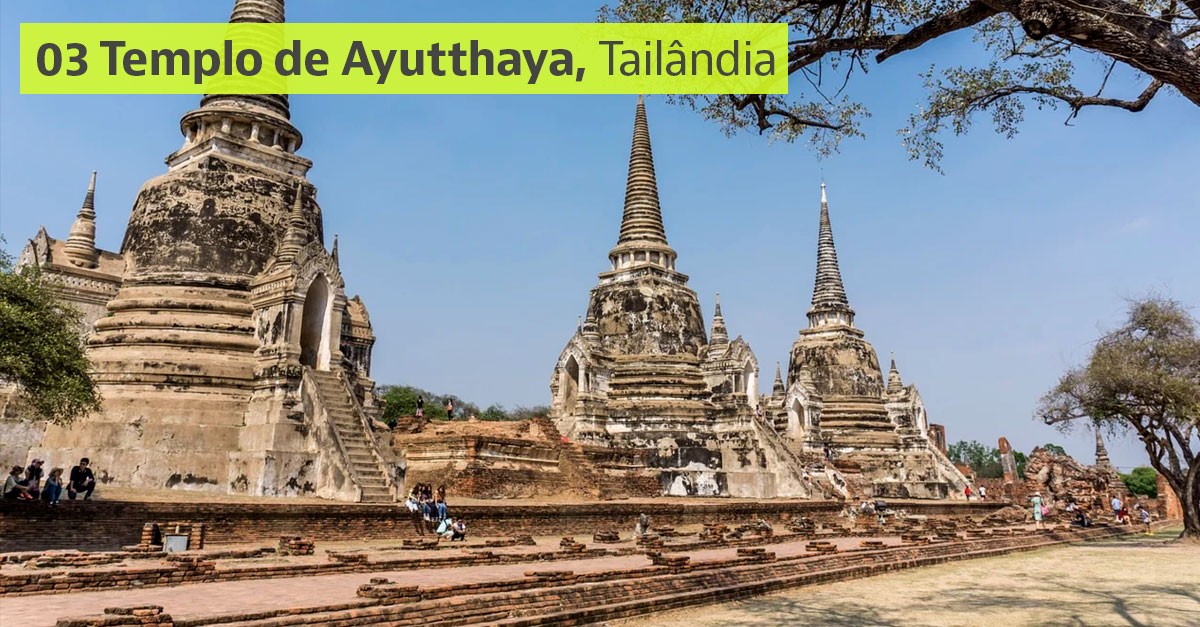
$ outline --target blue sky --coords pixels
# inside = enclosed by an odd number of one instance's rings
[[[1178,96],[1160,97],[1140,114],[1090,109],[1067,127],[1065,112],[1031,110],[1021,134],[1010,141],[990,132],[984,119],[967,138],[948,137],[943,176],[907,160],[896,133],[921,100],[921,70],[973,58],[969,37],[959,37],[894,58],[851,85],[851,94],[872,107],[865,140],[851,140],[832,158],[819,159],[803,144],[772,143],[751,134],[727,138],[712,124],[655,96],[647,100],[667,234],[709,317],[717,291],[731,332],[751,342],[768,381],[804,323],[815,261],[819,182],[826,180],[842,270],[857,321],[884,361],[893,350],[906,382],[918,384],[933,421],[946,424],[949,440],[974,439],[993,444],[1003,434],[1021,451],[1052,440],[1090,463],[1092,447],[1089,435],[1063,436],[1031,419],[1035,403],[1066,367],[1084,358],[1101,329],[1119,323],[1127,299],[1153,290],[1200,307],[1200,188],[1194,183],[1200,154],[1200,111]],[[484,404],[529,405],[548,403],[550,373],[618,234],[634,105],[633,96],[441,97],[296,96],[292,99],[293,122],[302,130],[329,236],[341,234],[341,261],[349,292],[363,295],[377,335],[373,373],[380,383],[410,383]],[[197,103],[195,96],[20,96],[17,73],[18,24],[23,21],[224,21],[232,1],[124,0],[94,3],[41,0],[0,2],[0,229],[13,253],[42,225],[63,238],[79,206],[90,171],[98,168],[98,244],[117,250],[133,200],[142,182],[164,170],[162,158],[179,147],[178,117]],[[291,1],[288,18],[298,21],[592,21],[598,3],[592,1],[411,3],[368,1],[335,3]],[[1111,443],[1115,463],[1128,467],[1145,461],[1138,443]],[[1133,77],[1117,76],[1115,86],[1139,90]]]

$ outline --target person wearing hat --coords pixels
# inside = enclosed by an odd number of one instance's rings
[[[1033,516],[1038,529],[1044,528],[1043,521],[1044,507],[1042,497],[1040,491],[1034,493],[1030,500],[1032,504]]]
[[[39,497],[41,480],[44,473],[43,466],[44,460],[36,458],[31,461],[25,472],[24,485],[27,487],[30,494],[35,499]]]

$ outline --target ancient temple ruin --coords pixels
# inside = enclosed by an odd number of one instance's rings
[[[644,101],[639,97],[636,108],[623,215],[617,245],[608,252],[609,266],[591,292],[585,318],[558,358],[551,380],[551,417],[565,437],[591,446],[651,450],[649,465],[659,469],[664,492],[679,495],[808,496],[814,493],[814,478],[765,421],[756,417],[758,362],[743,338],[730,339],[718,302],[709,341],[696,293],[687,286],[688,277],[676,270],[677,254],[667,241],[659,197]]]
[[[624,209],[617,245],[609,253],[610,266],[591,293],[585,319],[561,353],[551,378],[552,416],[565,437],[593,446],[648,450],[667,494],[759,496],[810,496],[819,485],[831,485],[844,494],[897,498],[957,498],[967,481],[931,440],[926,412],[916,387],[904,384],[894,359],[885,381],[873,348],[856,327],[838,266],[826,193],[822,184],[815,287],[807,325],[793,345],[785,383],[779,365],[770,394],[758,393],[758,359],[740,336],[730,341],[718,296],[710,337],[706,336],[698,299],[676,267],[677,253],[667,242],[656,182],[644,102],[638,98]]]
[[[335,244],[327,250],[316,189],[305,177],[313,162],[298,154],[303,135],[291,122],[287,95],[211,95],[180,119],[183,146],[166,158],[167,172],[145,183],[135,200],[120,252],[95,248],[95,176],[67,240],[52,239],[43,229],[26,246],[19,263],[37,265],[57,280],[61,296],[84,311],[89,356],[103,401],[103,410],[68,427],[49,425],[29,454],[65,462],[89,456],[102,481],[117,485],[269,495],[313,495],[350,500],[391,500],[396,490],[388,451],[377,443],[369,424],[378,409],[369,372],[373,335],[365,306],[358,297],[347,298]],[[229,22],[283,22],[284,0],[236,0]]]
[[[904,385],[893,357],[885,382],[874,348],[854,324],[855,313],[849,304],[837,259],[826,190],[822,182],[815,279],[811,306],[807,313],[807,325],[793,344],[785,383],[778,374],[772,394],[764,400],[777,431],[798,450],[826,452],[851,483],[859,485],[865,494],[891,498],[939,498],[958,497],[967,481],[932,441],[926,411],[916,386]]]

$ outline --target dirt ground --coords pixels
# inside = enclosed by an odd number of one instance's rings
[[[1162,531],[1150,537],[1138,536],[916,569],[883,576],[802,588],[727,604],[694,608],[609,624],[613,627],[687,627],[803,625],[849,626],[870,625],[895,626],[920,626],[1117,625],[1160,627],[1200,625],[1200,547],[1165,543],[1178,535],[1178,530]]]

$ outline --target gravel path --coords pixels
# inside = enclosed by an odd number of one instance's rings
[[[908,570],[894,574],[797,589],[738,602],[693,608],[610,624],[616,627],[712,627],[734,625],[749,627],[789,625],[857,626],[864,625],[926,626],[1115,625],[1166,627],[1200,626],[1200,547],[1163,543],[1178,534],[1177,530],[1148,537],[1132,537]]]

